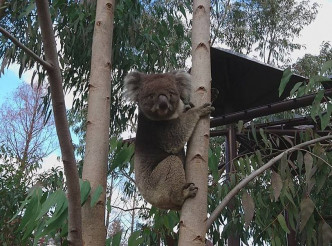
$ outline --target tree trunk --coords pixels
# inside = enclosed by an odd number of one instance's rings
[[[210,122],[208,116],[200,120],[188,144],[188,148],[186,160],[186,176],[187,182],[193,182],[198,188],[198,192],[195,198],[186,200],[182,208],[180,220],[179,246],[190,245],[205,245],[205,241],[207,210],[207,195],[208,161],[209,135]],[[194,105],[198,106],[210,101],[211,81],[210,50],[210,0],[194,0],[193,5],[193,19],[192,42],[192,84],[193,90],[192,101]]]
[[[103,188],[103,192],[95,206],[90,208],[90,197],[82,209],[83,235],[84,246],[104,246],[106,238],[105,218],[107,166],[108,162],[109,140],[110,106],[111,76],[111,58],[114,11],[115,0],[99,0],[97,3],[96,18],[94,30],[92,50],[91,73],[89,88],[87,124],[86,143],[86,149],[83,170],[83,179],[90,181],[92,194],[100,184]]]
[[[57,134],[59,141],[66,179],[68,198],[68,237],[69,245],[82,246],[82,232],[80,194],[79,180],[71,137],[65,107],[61,73],[59,66],[55,38],[47,0],[37,0],[36,2],[38,18],[44,47],[46,62],[52,66],[42,64],[47,69],[51,91],[52,104],[56,128]]]

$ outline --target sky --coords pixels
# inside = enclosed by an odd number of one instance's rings
[[[332,33],[330,25],[331,21],[332,4],[332,0],[315,0],[320,6],[317,17],[314,22],[304,28],[301,33],[299,37],[294,39],[294,42],[301,44],[306,46],[306,48],[298,51],[294,51],[291,55],[292,61],[295,62],[299,58],[304,56],[304,54],[309,53],[313,55],[319,55],[320,46],[323,41],[330,41],[332,44]],[[18,76],[19,65],[12,65],[7,69],[5,69],[4,74],[1,74],[0,81],[0,107],[6,98],[10,97],[10,96],[21,83],[30,83],[32,74],[32,71],[24,72],[21,79]],[[61,163],[57,160],[57,156],[60,154],[59,149],[44,160],[44,164],[43,169],[47,169],[53,167],[61,165]],[[71,108],[73,98],[72,94],[70,94],[65,96],[66,106],[67,109]]]
[[[295,42],[305,45],[306,49],[299,50],[292,53],[292,59],[294,63],[298,57],[303,57],[307,53],[314,55],[318,55],[320,50],[320,46],[323,41],[330,41],[332,45],[331,19],[332,5],[332,0],[317,0],[312,2],[317,2],[320,6],[317,16],[313,23],[303,29],[299,37],[294,39]]]

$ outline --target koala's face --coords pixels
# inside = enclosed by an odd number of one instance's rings
[[[178,116],[178,110],[180,98],[180,94],[174,77],[168,75],[162,74],[155,74],[151,75],[146,75],[143,81],[142,86],[138,95],[138,104],[140,109],[146,116],[152,120],[165,120],[174,118]]]
[[[132,72],[125,77],[124,85],[126,90],[125,93],[128,98],[138,103],[139,108],[145,116],[152,120],[169,120],[178,117],[184,110],[184,105],[183,101],[189,102],[189,99],[191,91],[191,84],[190,75],[184,71],[173,71],[175,72],[160,74],[146,74],[138,72]]]

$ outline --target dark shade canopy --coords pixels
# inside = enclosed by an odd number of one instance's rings
[[[305,80],[305,78],[293,74],[284,92],[280,98],[278,90],[283,73],[283,70],[274,67],[249,58],[246,56],[224,49],[211,48],[211,62],[212,88],[216,88],[220,91],[218,97],[213,104],[216,109],[212,116],[219,116],[264,105],[283,100],[288,96],[291,90],[296,83]]]

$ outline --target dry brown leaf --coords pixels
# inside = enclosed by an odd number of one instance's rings
[[[273,191],[274,197],[275,198],[274,201],[277,201],[280,195],[283,185],[283,183],[280,175],[277,173],[273,171],[272,172],[271,179],[271,183]]]
[[[251,196],[245,191],[244,191],[242,195],[242,203],[244,211],[245,224],[245,228],[248,228],[249,225],[252,220],[254,215],[255,205],[253,200]]]

